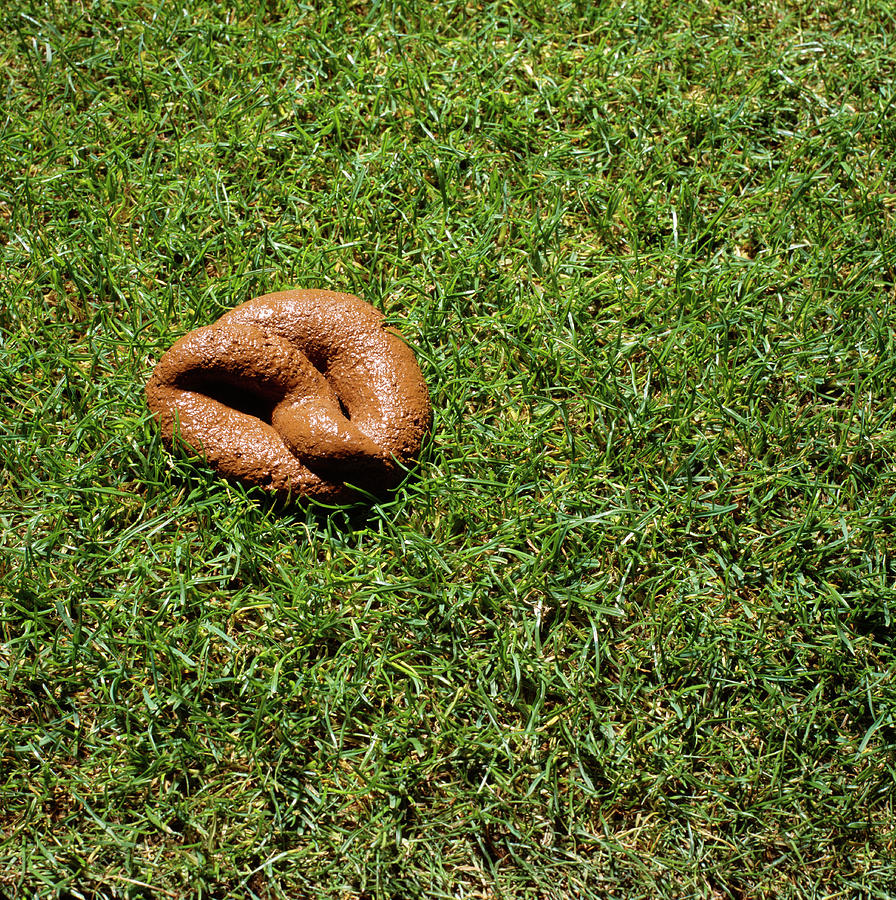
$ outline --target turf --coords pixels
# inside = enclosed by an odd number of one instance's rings
[[[50,898],[884,898],[896,895],[894,608],[896,141],[896,23],[888,2],[763,2],[341,2],[330,4],[6,0],[0,13],[0,166],[2,464],[0,601],[0,895]],[[177,336],[254,295],[299,285],[357,292],[388,314],[416,349],[432,393],[437,420],[418,472],[387,501],[348,510],[279,509],[161,446],[141,393],[152,364]]]

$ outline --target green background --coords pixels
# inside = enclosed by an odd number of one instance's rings
[[[1,11],[0,172],[2,464],[0,590],[0,890],[14,897],[651,898],[891,897],[896,893],[894,801],[894,289],[894,48],[888,3],[343,2],[327,5],[118,2],[9,3]],[[141,393],[150,368],[175,338],[252,296],[295,286],[354,291],[385,312],[416,349],[435,404],[435,427],[418,472],[387,502],[344,512],[276,509],[161,445]]]

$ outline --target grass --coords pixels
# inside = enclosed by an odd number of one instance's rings
[[[522,0],[318,4],[7,0],[0,15],[4,88],[0,119],[2,482],[0,580],[0,892],[12,897],[651,898],[884,898],[896,895],[894,568],[896,417],[894,14],[885,2],[616,3]],[[358,292],[391,316],[418,352],[437,415],[422,465],[389,502],[346,511],[278,510],[161,446],[141,393],[152,364],[177,336],[255,295],[298,285]]]

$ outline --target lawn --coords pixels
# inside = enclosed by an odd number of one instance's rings
[[[7,0],[0,11],[0,249],[0,440],[0,895],[12,898],[620,898],[886,898],[896,896],[896,287],[896,20],[888,3],[523,0],[342,0],[335,4]],[[142,391],[154,363],[176,338],[253,296],[296,286],[356,292],[387,314],[415,349],[432,395],[436,422],[417,471],[387,500],[350,509],[282,508],[217,476],[197,458],[164,450]]]

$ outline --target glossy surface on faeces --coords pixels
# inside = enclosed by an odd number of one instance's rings
[[[176,342],[158,363],[146,386],[147,401],[169,447],[177,437],[204,457],[220,474],[272,491],[281,497],[341,503],[359,499],[352,485],[376,494],[395,485],[416,459],[432,419],[428,392],[414,355],[400,337],[385,328],[380,312],[353,295],[317,290],[296,290],[265,295],[236,307],[212,325],[192,331]]]

